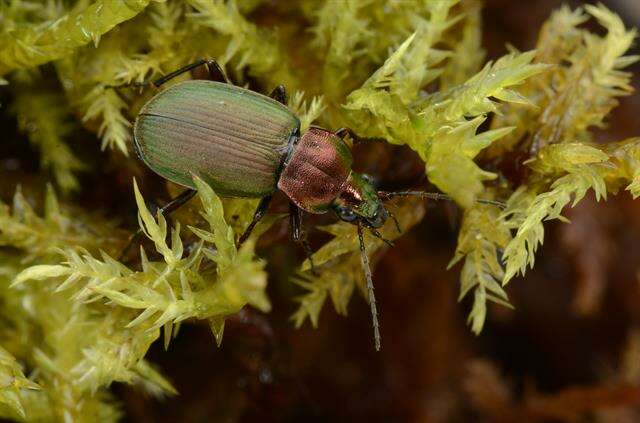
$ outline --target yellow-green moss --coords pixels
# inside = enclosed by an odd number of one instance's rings
[[[8,83],[16,125],[40,153],[42,170],[64,195],[81,187],[81,172],[100,172],[81,162],[66,142],[83,125],[102,145],[104,156],[131,161],[131,119],[151,93],[110,87],[157,77],[201,57],[217,58],[236,82],[266,92],[282,82],[293,94],[288,105],[301,116],[303,131],[313,122],[333,128],[349,126],[363,136],[382,137],[392,144],[407,145],[423,159],[428,180],[465,209],[452,265],[462,260],[461,298],[473,292],[473,305],[469,318],[473,332],[480,333],[486,317],[488,300],[509,306],[503,285],[533,264],[536,250],[544,238],[544,220],[562,219],[562,209],[581,200],[590,189],[599,199],[623,189],[640,196],[640,144],[636,138],[604,146],[591,145],[593,128],[602,127],[618,98],[631,92],[630,74],[623,70],[638,58],[625,55],[635,36],[606,6],[562,7],[542,27],[536,51],[512,52],[492,62],[483,63],[480,4],[477,0],[390,2],[384,0],[306,1],[285,3],[269,22],[254,20],[254,11],[272,8],[271,2],[222,0],[110,1],[43,2],[43,7],[33,7],[33,2],[11,0],[0,5],[0,84]],[[116,259],[131,235],[69,198],[60,205],[52,187],[48,188],[41,217],[16,186],[13,206],[0,204],[0,296],[3,325],[0,329],[0,416],[20,420],[116,421],[122,415],[107,389],[115,381],[134,384],[157,396],[176,393],[170,382],[143,359],[163,328],[166,348],[179,325],[188,319],[206,320],[220,343],[226,318],[247,305],[269,312],[265,263],[254,254],[255,241],[276,218],[268,219],[240,249],[236,246],[237,237],[250,221],[256,202],[252,200],[221,200],[208,186],[197,180],[202,221],[186,218],[187,235],[148,211],[138,187],[133,184],[141,228],[156,248],[150,261],[143,250],[141,262],[128,266]],[[323,229],[334,237],[315,253],[316,275],[305,262],[291,281],[305,288],[292,319],[298,327],[309,319],[314,326],[328,297],[338,313],[345,314],[356,286],[366,298],[355,227],[338,222]],[[484,159],[495,161],[515,150],[525,157],[531,171],[521,181],[509,182],[497,170],[482,169]],[[413,199],[391,204],[404,232],[424,218],[424,202]],[[581,25],[592,17],[607,31],[603,36],[590,32]],[[386,245],[375,237],[365,237],[369,256]],[[506,210],[476,203],[478,198],[506,201]],[[391,221],[381,231],[389,240],[400,236]],[[194,248],[185,249],[183,236],[196,239]]]

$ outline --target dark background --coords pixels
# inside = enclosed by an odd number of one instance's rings
[[[640,421],[640,221],[640,202],[622,194],[598,205],[590,196],[567,214],[572,224],[553,223],[546,225],[545,243],[537,257],[535,270],[511,282],[507,290],[516,310],[492,306],[482,335],[474,336],[464,322],[470,306],[469,301],[457,302],[459,269],[445,270],[455,248],[459,212],[450,205],[432,206],[423,222],[399,239],[395,247],[379,257],[374,277],[381,314],[383,350],[377,354],[372,348],[369,307],[357,293],[349,305],[349,317],[338,317],[328,301],[316,330],[308,324],[296,331],[289,319],[296,306],[292,299],[295,294],[283,269],[303,259],[299,249],[283,235],[262,241],[258,252],[270,261],[269,294],[275,310],[267,316],[248,309],[227,326],[222,347],[217,348],[208,326],[185,325],[167,353],[158,342],[148,355],[174,383],[181,395],[159,402],[121,384],[114,388],[130,421],[143,422],[372,420],[377,421]],[[561,2],[553,0],[526,1],[492,0],[484,7],[484,45],[490,59],[504,55],[506,41],[523,51],[534,47],[540,26]],[[614,141],[640,134],[640,97],[636,94],[624,99],[610,118],[610,129],[597,133],[598,142]],[[621,14],[628,26],[640,26],[640,2],[633,0],[605,1],[606,5]],[[369,158],[381,152],[362,149],[356,156]],[[268,3],[254,13],[265,14]],[[640,66],[630,69],[640,76]],[[563,2],[575,7],[582,2]],[[637,76],[633,86],[640,87]]]

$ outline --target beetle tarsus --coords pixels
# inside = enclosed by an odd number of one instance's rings
[[[381,347],[381,339],[377,308],[371,272],[367,255],[366,253],[363,235],[362,227],[359,223],[357,226],[360,249],[361,256],[361,260],[365,276],[371,312],[373,329],[374,331],[374,342],[376,351],[380,351]]]
[[[252,220],[239,239],[238,246],[242,245],[249,237],[251,233],[257,224],[262,218],[265,215],[270,203],[272,199],[272,196],[266,196],[261,199],[255,212]]]
[[[292,240],[301,244],[309,261],[312,274],[318,277],[319,273],[315,266],[313,258],[313,253],[310,245],[302,228],[302,210],[292,202],[289,203],[289,212],[291,231],[291,236]]]
[[[309,260],[311,273],[315,276],[319,276],[320,274],[316,267],[314,263],[313,254],[313,252],[309,243],[307,239],[303,237],[300,241],[302,245],[308,260]]]

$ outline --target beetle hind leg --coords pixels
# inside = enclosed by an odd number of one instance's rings
[[[159,87],[172,79],[185,73],[201,67],[205,67],[210,80],[232,84],[224,71],[217,61],[210,59],[201,59],[193,63],[189,64],[152,81],[137,82],[119,85],[120,86],[109,86],[109,88],[135,87],[144,88],[150,86]]]
[[[288,99],[288,95],[286,90],[284,86],[282,85],[278,85],[270,94],[269,96],[284,105],[287,105]]]
[[[208,75],[211,80],[221,82],[230,83],[230,82],[226,74],[220,65],[215,60],[209,59],[201,59],[183,67],[151,82],[155,87],[159,87],[170,80],[185,73],[198,68],[203,67],[207,70]]]
[[[164,206],[158,209],[157,212],[166,218],[173,212],[188,202],[195,195],[197,191],[193,189],[187,189],[170,201]],[[118,258],[119,261],[127,255],[130,249],[139,239],[143,233],[140,227],[135,233],[130,236],[128,241],[122,250]]]
[[[222,82],[233,85],[224,70],[217,61],[213,60],[207,60],[205,64],[209,75],[209,79],[213,81]]]
[[[180,194],[175,198],[169,201],[165,206],[161,207],[158,211],[165,217],[166,217],[173,212],[188,202],[192,198],[193,198],[197,191],[193,189],[187,189]]]

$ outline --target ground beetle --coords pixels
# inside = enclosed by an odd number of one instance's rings
[[[362,140],[349,129],[343,128],[334,132],[313,126],[300,135],[300,121],[286,105],[287,99],[284,87],[278,86],[269,97],[231,84],[218,64],[212,60],[200,60],[150,83],[135,84],[160,86],[174,77],[202,66],[208,71],[211,80],[191,80],[179,83],[157,94],[142,107],[134,125],[134,142],[137,155],[150,168],[162,177],[189,188],[158,211],[166,215],[188,201],[195,193],[192,175],[198,175],[223,197],[262,198],[250,224],[240,238],[239,243],[244,242],[266,211],[274,193],[280,189],[290,200],[290,219],[293,239],[302,242],[309,256],[310,249],[301,230],[301,211],[318,214],[333,210],[340,219],[357,226],[361,253],[371,305],[376,349],[380,349],[380,337],[372,282],[363,240],[363,227],[381,239],[378,230],[390,216],[382,201],[400,195],[415,195],[437,199],[449,198],[445,195],[413,191],[387,193],[377,192],[367,177],[352,171],[352,154],[344,139],[347,135],[354,141]]]

